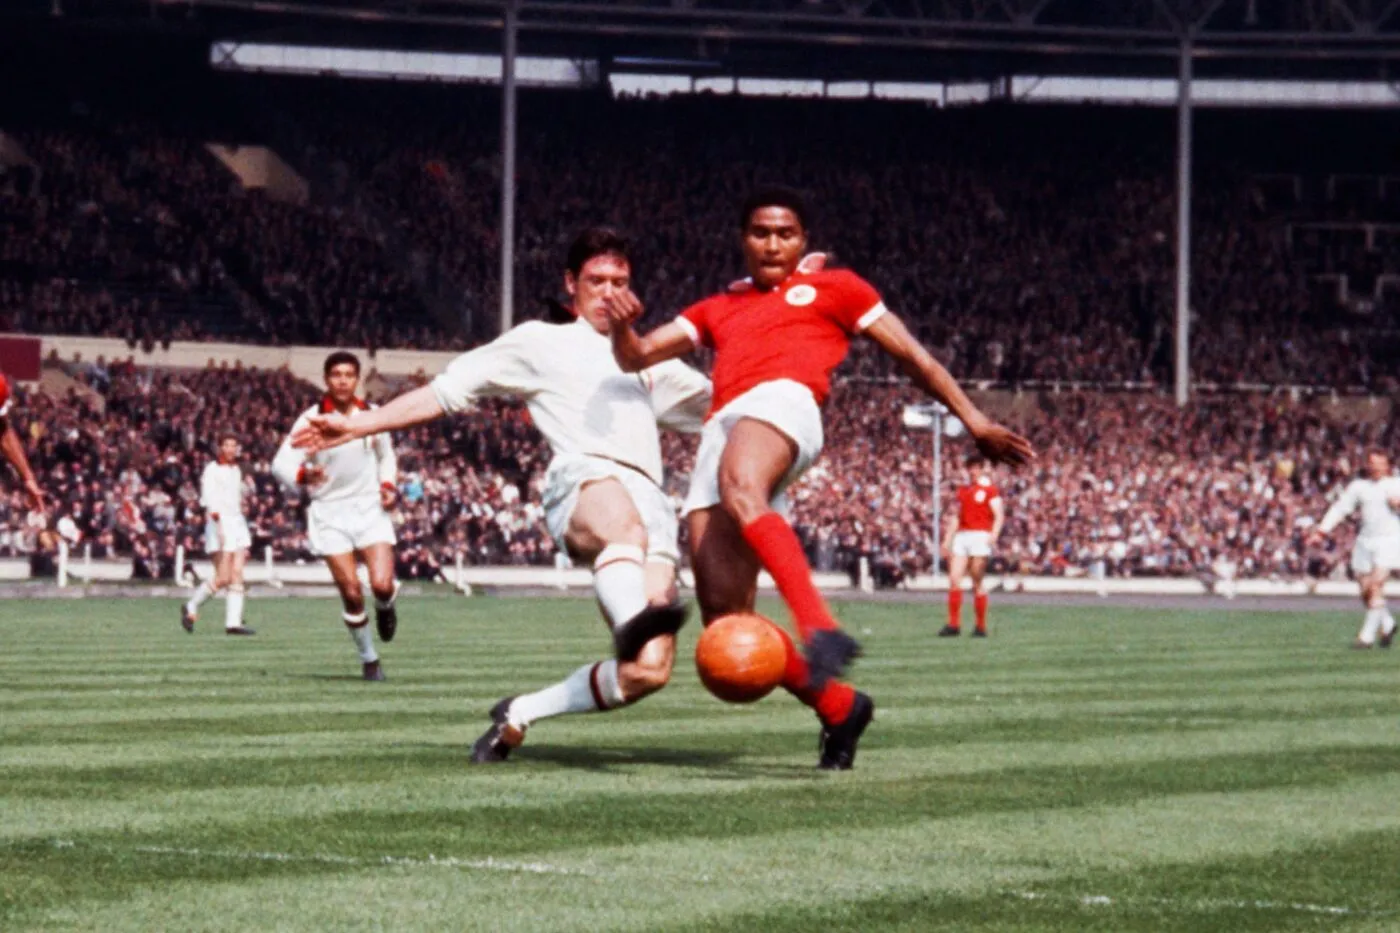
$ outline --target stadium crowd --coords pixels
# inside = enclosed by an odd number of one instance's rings
[[[523,316],[558,291],[560,249],[581,225],[609,221],[635,236],[634,273],[654,324],[738,275],[732,205],[756,181],[781,180],[807,190],[818,211],[812,243],[869,278],[958,377],[1026,390],[1005,415],[1043,450],[1035,468],[1002,478],[1012,508],[999,561],[1027,573],[1325,575],[1340,572],[1344,542],[1310,552],[1301,536],[1364,444],[1395,439],[1372,421],[1336,424],[1321,406],[1266,394],[1205,396],[1183,411],[1155,392],[1041,392],[1037,384],[1162,386],[1169,381],[1174,252],[1170,120],[1158,113],[988,108],[940,111],[909,103],[773,101],[704,96],[624,101],[577,93],[529,92],[522,97],[515,305]],[[146,349],[175,339],[327,344],[376,348],[465,349],[494,333],[499,294],[497,95],[488,89],[385,86],[250,78],[244,88],[260,111],[281,116],[257,130],[201,104],[201,123],[74,115],[1,126],[14,146],[0,171],[0,331],[106,335]],[[30,394],[18,416],[59,514],[96,556],[130,556],[142,576],[168,575],[177,546],[202,547],[196,482],[218,425],[243,438],[255,553],[308,559],[299,499],[276,485],[265,468],[283,432],[317,392],[286,373],[224,368],[176,373],[99,360],[66,364],[78,385],[62,397]],[[1286,233],[1289,220],[1389,217],[1365,196],[1289,204],[1242,156],[1246,145],[1201,152],[1194,207],[1193,370],[1198,381],[1392,392],[1398,385],[1394,309],[1382,300],[1352,318],[1309,274],[1349,272],[1360,286],[1400,270],[1400,240]],[[794,494],[798,526],[819,569],[850,570],[865,556],[890,580],[931,567],[929,452],[898,420],[909,392],[889,385],[886,360],[858,342],[828,413],[828,451]],[[547,454],[519,406],[491,403],[473,414],[401,436],[400,571],[431,576],[445,562],[548,564],[556,555],[542,528],[539,486]],[[243,188],[205,146],[211,138],[270,144],[310,181],[310,199],[278,200]],[[0,499],[0,554],[33,553],[40,536],[14,494]],[[668,437],[669,492],[683,491],[693,443]],[[949,444],[946,476],[958,474],[956,442]]]
[[[557,290],[560,248],[583,223],[610,222],[635,235],[638,288],[658,321],[737,276],[731,211],[738,196],[759,179],[779,179],[806,189],[820,212],[813,242],[872,280],[950,367],[965,378],[1024,385],[1040,382],[1164,384],[1170,380],[1174,210],[1169,121],[1162,116],[1092,110],[938,111],[907,103],[769,101],[715,97],[628,100],[539,91],[523,98],[515,306],[526,310]],[[259,342],[457,349],[492,335],[498,306],[498,124],[495,93],[482,89],[340,85],[270,80],[258,102],[298,128],[294,138],[265,134],[313,183],[307,203],[280,202],[242,187],[189,132],[137,122],[8,129],[34,163],[0,176],[0,327],[35,332],[103,333],[140,343],[225,336]],[[1351,322],[1308,280],[1309,260],[1290,251],[1282,213],[1247,165],[1202,154],[1194,207],[1194,376],[1207,382],[1317,385],[1387,391],[1396,384],[1395,341],[1367,334],[1394,325],[1385,306]],[[882,359],[860,351],[847,372],[868,377],[889,375]]]
[[[998,477],[1010,508],[996,567],[1025,574],[1189,575],[1326,576],[1345,572],[1346,535],[1317,551],[1304,546],[1303,533],[1325,508],[1327,497],[1349,478],[1362,448],[1397,440],[1387,419],[1333,418],[1328,403],[1271,395],[1204,397],[1186,410],[1150,393],[1045,393],[988,400],[1035,441],[1042,455],[1033,467]],[[214,444],[213,427],[228,426],[243,441],[247,510],[257,558],[269,547],[278,559],[309,559],[300,496],[277,485],[267,465],[294,417],[317,398],[315,389],[287,373],[212,366],[202,371],[159,371],[102,359],[66,365],[79,384],[61,398],[34,392],[21,399],[16,420],[53,500],[53,521],[70,520],[74,538],[92,547],[94,557],[132,557],[140,576],[169,576],[177,544],[197,555],[202,544],[197,478]],[[548,453],[520,405],[493,401],[468,415],[416,429],[395,439],[400,456],[400,573],[428,577],[460,558],[468,564],[550,564],[556,551],[544,530],[540,494]],[[889,581],[931,568],[931,454],[928,436],[902,427],[902,408],[915,399],[907,387],[850,380],[840,386],[828,407],[827,452],[792,494],[797,525],[817,569],[853,572],[862,556]],[[37,532],[17,490],[0,505],[0,556],[30,553],[38,549]],[[667,437],[668,491],[679,501],[695,446],[689,438]],[[948,509],[967,440],[946,443],[944,505]]]

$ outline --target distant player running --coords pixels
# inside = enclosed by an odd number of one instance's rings
[[[943,403],[965,424],[980,449],[994,460],[1018,463],[1034,457],[1030,443],[988,419],[886,306],[871,285],[850,271],[824,269],[821,255],[807,256],[808,211],[800,196],[787,188],[757,191],[740,207],[740,242],[751,277],[683,311],[679,317],[640,338],[630,326],[642,313],[641,303],[628,289],[617,292],[609,303],[615,355],[624,370],[640,370],[705,346],[713,348],[715,397],[703,434],[685,506],[699,599],[706,620],[753,608],[760,565],[774,578],[805,644],[805,659],[789,641],[785,688],[817,711],[822,727],[820,768],[851,768],[858,740],[873,716],[873,700],[836,679],[860,650],[856,641],[840,629],[814,584],[802,544],[784,517],[784,493],[815,461],[823,445],[822,407],[828,397],[831,373],[843,361],[853,337],[864,333],[896,359],[918,386]]]
[[[308,537],[312,551],[323,558],[341,595],[344,622],[359,652],[364,680],[379,681],[386,679],[368,625],[365,601],[356,562],[363,561],[375,599],[376,625],[381,641],[391,642],[397,629],[396,596],[399,588],[394,578],[395,533],[389,514],[397,501],[397,463],[390,435],[385,433],[319,453],[309,455],[292,447],[292,438],[314,415],[336,413],[352,421],[365,416],[370,409],[356,394],[360,379],[360,360],[352,353],[340,351],[328,355],[322,368],[327,391],[319,404],[300,414],[273,460],[272,473],[288,488],[308,491],[311,501],[307,511]]]
[[[549,532],[575,559],[592,563],[595,593],[614,638],[614,657],[582,666],[562,682],[529,694],[504,699],[490,711],[491,726],[472,746],[474,763],[501,762],[523,741],[526,729],[539,720],[564,714],[611,710],[632,703],[666,686],[674,664],[675,636],[686,616],[676,593],[677,521],[674,508],[661,489],[662,465],[658,426],[697,432],[710,399],[709,380],[676,360],[636,374],[622,373],[612,355],[603,301],[631,283],[627,241],[611,230],[593,227],[576,238],[568,252],[564,282],[578,319],[565,325],[531,321],[458,358],[430,384],[350,420],[339,414],[314,415],[292,438],[297,446],[313,451],[466,410],[484,396],[521,397],[554,454],[545,477],[544,505]]]
[[[243,625],[243,609],[245,596],[244,569],[252,540],[243,511],[243,479],[238,462],[241,452],[240,443],[233,434],[219,434],[216,458],[207,464],[201,476],[200,503],[206,514],[205,549],[214,563],[215,575],[213,581],[200,582],[190,600],[181,607],[181,623],[186,632],[192,633],[202,604],[221,590],[226,590],[225,632],[229,635],[246,636],[255,634],[254,630]]]
[[[938,633],[940,637],[957,637],[961,631],[962,583],[965,576],[971,576],[974,595],[975,621],[974,637],[987,637],[986,623],[989,599],[983,582],[989,558],[1001,532],[1005,518],[1005,504],[992,479],[990,462],[978,453],[968,459],[969,482],[957,490],[958,508],[950,517],[942,548],[949,561],[948,624]]]
[[[1328,534],[1359,508],[1361,513],[1361,522],[1351,556],[1351,568],[1359,584],[1362,601],[1366,608],[1363,624],[1353,645],[1356,649],[1368,649],[1377,646],[1390,647],[1395,636],[1396,622],[1387,608],[1384,587],[1392,573],[1400,569],[1400,519],[1394,510],[1400,503],[1400,478],[1393,474],[1389,456],[1382,451],[1374,450],[1366,456],[1365,477],[1350,482],[1309,537],[1314,544]]]
[[[14,400],[10,385],[4,374],[0,372],[0,452],[15,470],[34,510],[42,513],[46,506],[44,493],[28,461],[23,444],[11,421]]]

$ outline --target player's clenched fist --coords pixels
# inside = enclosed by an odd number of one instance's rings
[[[615,326],[628,325],[640,319],[645,309],[643,304],[630,288],[622,288],[602,300],[602,305],[610,322]]]

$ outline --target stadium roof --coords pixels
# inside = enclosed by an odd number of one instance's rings
[[[743,72],[786,76],[892,78],[991,77],[1009,72],[1172,75],[1183,39],[1190,39],[1199,75],[1287,77],[1346,77],[1390,80],[1400,56],[1400,0],[881,0],[516,0],[521,52],[595,58],[605,64],[643,62],[650,68],[699,73]],[[60,12],[68,20],[198,30],[218,39],[479,51],[498,47],[509,0],[19,0],[33,13]]]

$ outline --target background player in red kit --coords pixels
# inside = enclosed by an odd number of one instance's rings
[[[987,637],[986,622],[988,598],[983,581],[990,554],[1000,535],[1005,517],[1004,501],[993,481],[990,462],[982,455],[974,455],[967,460],[968,482],[957,490],[958,507],[950,517],[942,549],[949,562],[948,623],[939,633],[943,638],[960,635],[960,617],[963,597],[962,586],[964,575],[970,575],[973,584],[975,615],[974,637]]]
[[[13,465],[29,498],[33,509],[41,512],[45,509],[44,495],[28,462],[21,439],[13,427],[9,418],[13,405],[12,390],[4,374],[0,372],[0,454]]]
[[[964,422],[980,449],[996,460],[1018,463],[1033,457],[1030,443],[988,419],[885,305],[873,287],[849,270],[825,270],[821,256],[805,257],[809,214],[800,196],[786,188],[756,191],[740,208],[741,243],[750,277],[685,310],[677,319],[640,338],[629,325],[641,315],[641,302],[629,291],[616,293],[610,304],[615,354],[623,370],[636,371],[704,345],[715,348],[713,403],[701,440],[685,505],[698,596],[705,622],[728,613],[753,609],[760,564],[774,578],[805,644],[805,659],[789,641],[785,688],[817,711],[823,727],[820,768],[850,768],[860,736],[873,716],[874,701],[836,678],[859,652],[858,643],[840,629],[815,586],[801,544],[784,516],[784,492],[820,454],[823,436],[820,406],[826,402],[832,372],[846,356],[852,336],[866,334],[899,362],[915,384],[939,400]]]

